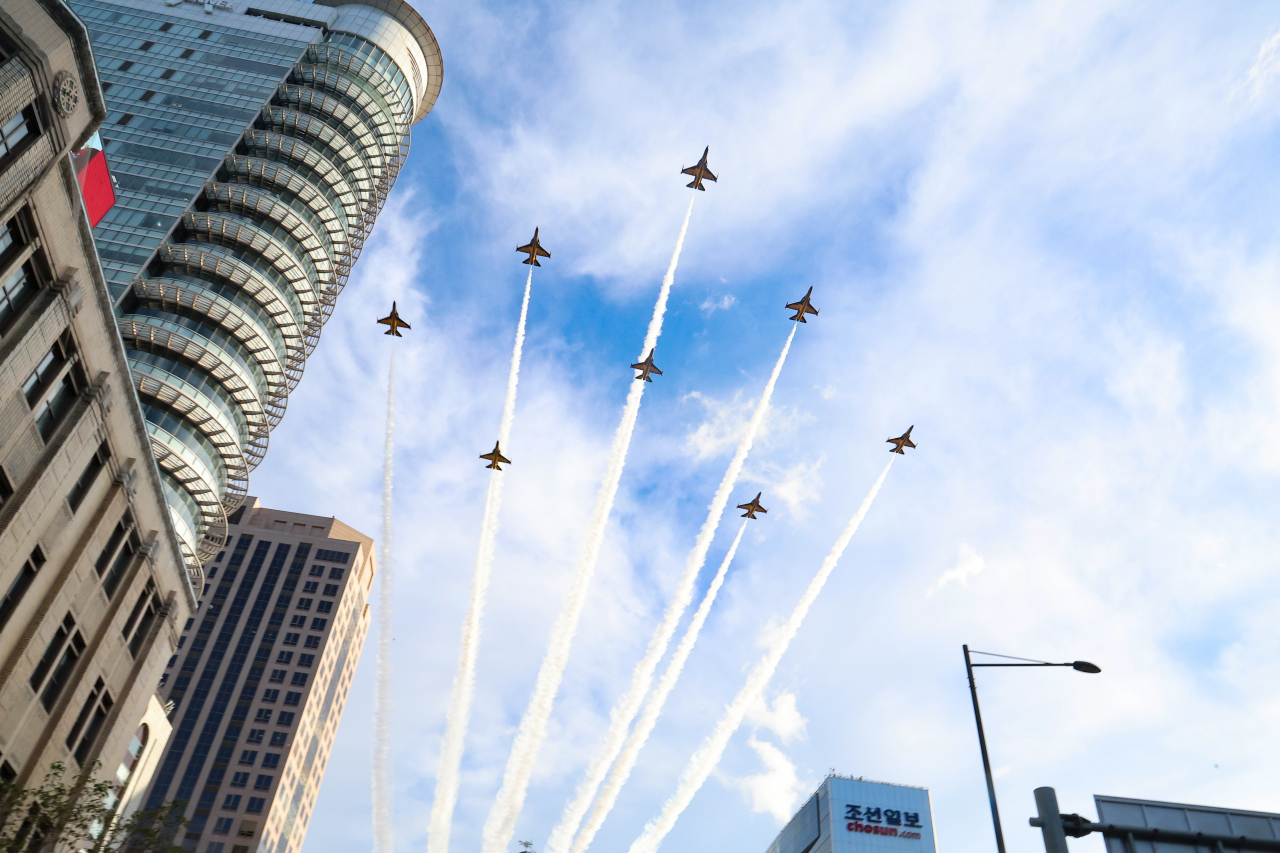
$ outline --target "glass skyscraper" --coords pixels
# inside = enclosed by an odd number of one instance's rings
[[[100,133],[117,186],[117,203],[93,230],[174,524],[191,563],[202,563],[226,545],[226,518],[247,495],[248,474],[260,461],[310,355],[407,155],[410,127],[429,112],[440,90],[443,70],[438,46],[426,22],[404,0],[316,0],[71,0],[89,30],[109,113]]]

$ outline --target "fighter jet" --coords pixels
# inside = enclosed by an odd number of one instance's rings
[[[389,330],[383,334],[392,336],[403,337],[398,330],[400,328],[407,329],[411,329],[411,325],[402,320],[398,314],[394,300],[392,310],[389,316],[378,320],[377,323],[389,326]]]
[[[705,191],[703,184],[703,180],[717,181],[716,177],[707,167],[707,162],[709,151],[709,146],[707,146],[700,160],[695,166],[682,169],[681,174],[693,176],[694,180],[686,186],[701,191]]]
[[[539,228],[535,228],[535,233],[530,243],[520,247],[515,251],[527,253],[529,257],[521,262],[524,264],[530,264],[536,266],[541,266],[537,258],[542,257],[550,258],[551,254],[541,246],[539,239]]]
[[[905,455],[904,447],[916,448],[916,444],[909,439],[914,426],[912,425],[901,437],[887,439],[887,443],[891,443],[896,446],[889,452]]]
[[[737,506],[737,508],[747,510],[741,517],[754,519],[758,518],[755,513],[759,512],[763,513],[767,513],[767,509],[760,505],[759,501],[762,493],[758,493],[756,497],[751,502]]]
[[[811,286],[803,298],[797,302],[785,305],[786,309],[798,312],[788,319],[803,323],[807,322],[805,318],[806,314],[818,315],[819,311],[810,304],[811,296],[813,288]]]
[[[488,469],[502,470],[500,463],[512,464],[510,460],[501,454],[499,446],[500,442],[495,442],[495,448],[490,454],[482,454],[479,458],[490,461],[490,465],[484,466]]]
[[[640,370],[640,374],[635,377],[636,380],[641,380],[649,382],[653,381],[650,377],[651,372],[661,376],[663,372],[654,365],[654,356],[656,349],[651,349],[651,351],[646,359],[639,363],[631,365],[632,369]]]

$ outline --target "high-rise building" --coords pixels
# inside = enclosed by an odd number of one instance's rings
[[[101,777],[127,783],[134,766],[120,767],[178,639],[177,632],[195,606],[201,581],[196,565],[188,573],[151,454],[144,418],[131,389],[130,371],[80,195],[81,182],[103,175],[100,162],[86,173],[94,154],[82,154],[79,170],[69,155],[83,149],[106,114],[85,26],[58,0],[5,0],[0,6],[0,777],[23,787],[39,786],[51,764],[61,761],[72,776],[87,775],[101,761]]]
[[[339,294],[407,156],[410,128],[431,110],[443,82],[440,50],[426,22],[403,0],[70,0],[89,30],[107,101],[102,143],[117,183],[117,203],[93,229],[176,530],[195,565],[223,549],[227,516],[247,495],[249,472],[258,464]]]
[[[902,853],[936,853],[929,792],[922,788],[833,775],[829,776],[783,829],[768,849],[767,853],[879,853],[884,850]]]
[[[367,598],[376,570],[372,540],[337,520],[262,508],[256,498],[250,498],[230,517],[228,546],[207,566],[208,583],[197,612],[187,624],[163,680],[162,694],[174,704],[174,729],[144,804],[149,809],[171,800],[187,801],[189,822],[182,846],[200,853],[295,853],[300,850],[369,623]]]

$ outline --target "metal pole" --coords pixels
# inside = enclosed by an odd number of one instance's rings
[[[1056,793],[1052,787],[1042,787],[1035,789],[1034,794],[1045,847],[1046,853],[1069,853],[1064,830],[1063,821],[1056,798]]]
[[[966,643],[963,648],[968,679],[972,700],[980,747],[986,780],[998,853],[1006,853],[998,809],[994,784],[979,707],[978,699],[969,649]]]

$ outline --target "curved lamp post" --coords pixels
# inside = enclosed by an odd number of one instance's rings
[[[977,651],[971,653],[967,643],[963,648],[968,679],[973,705],[980,747],[990,802],[998,853],[1006,853],[1001,825],[999,816],[992,772],[981,719],[973,669],[979,667],[1070,667],[1077,671],[1092,674],[1101,673],[1101,668],[1092,663],[1080,660],[1062,663],[1045,662]],[[1015,663],[972,663],[971,654],[996,657],[1019,662]]]

